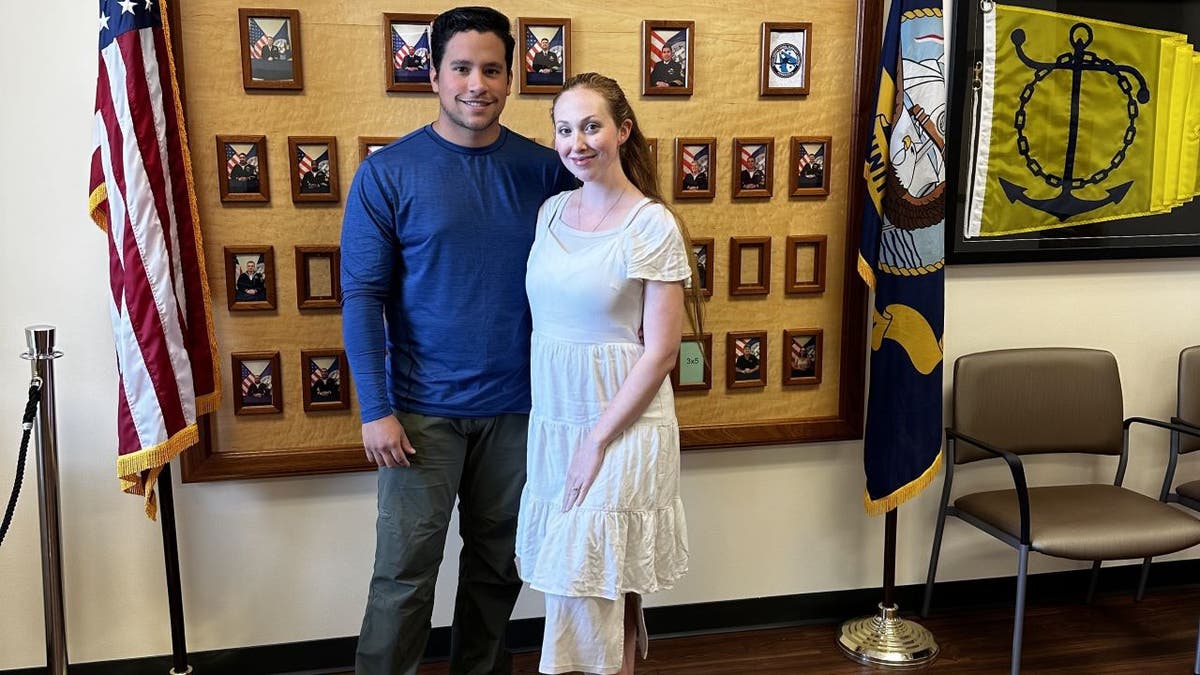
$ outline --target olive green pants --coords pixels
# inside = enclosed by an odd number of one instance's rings
[[[356,657],[356,673],[363,675],[415,675],[430,632],[436,582],[455,499],[459,500],[459,529],[463,542],[451,636],[451,673],[455,675],[505,674],[511,672],[511,656],[503,645],[505,629],[521,587],[513,554],[520,497],[525,480],[527,416],[514,414],[488,418],[449,418],[397,413],[417,454],[410,456],[411,467],[378,469],[378,509],[375,565]]]

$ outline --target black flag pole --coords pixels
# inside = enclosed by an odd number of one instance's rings
[[[172,647],[173,665],[170,675],[186,675],[192,671],[188,663],[184,623],[179,560],[170,462],[164,465],[157,482],[159,493],[159,501],[169,613]]]
[[[878,614],[850,620],[842,624],[839,631],[838,645],[847,657],[860,663],[885,668],[910,668],[931,663],[941,651],[932,634],[917,623],[899,618],[899,608],[895,601],[895,568],[898,521],[898,507],[887,512],[885,516],[883,585]]]

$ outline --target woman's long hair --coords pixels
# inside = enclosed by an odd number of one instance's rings
[[[600,95],[607,103],[611,116],[619,128],[628,119],[632,124],[630,133],[625,143],[620,145],[619,154],[622,169],[626,176],[643,195],[664,206],[671,214],[684,240],[691,273],[691,282],[685,285],[685,307],[693,335],[698,337],[703,331],[702,304],[703,297],[692,241],[685,224],[679,214],[665,202],[659,189],[656,166],[647,141],[624,92],[615,80],[594,72],[579,73],[567,79],[562,89],[555,97],[551,107],[551,116],[561,94],[575,88],[586,88]]]

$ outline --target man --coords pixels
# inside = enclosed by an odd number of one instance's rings
[[[541,51],[534,56],[532,63],[533,72],[540,73],[556,73],[561,71],[561,65],[558,55],[550,49],[548,38],[542,38],[540,42]]]
[[[317,379],[311,383],[310,397],[313,402],[337,402],[340,398],[340,382],[335,378],[331,378],[327,369],[318,367],[316,371]]]
[[[766,187],[765,182],[765,158],[761,155],[755,156],[755,168],[753,172],[747,168],[743,168],[740,175],[741,183],[741,189],[745,190],[758,189],[763,189]]]
[[[235,299],[237,301],[267,301],[265,283],[262,273],[257,270],[256,260],[251,259],[246,262],[244,271],[237,277]]]
[[[429,634],[436,577],[456,496],[463,544],[451,637],[451,672],[457,675],[511,672],[502,637],[521,585],[514,564],[515,527],[525,472],[531,322],[524,292],[524,272],[539,207],[545,199],[575,184],[553,152],[499,125],[511,87],[514,42],[507,17],[489,8],[456,8],[436,17],[432,27],[430,81],[439,101],[437,120],[369,156],[360,166],[348,196],[341,242],[344,340],[360,401],[364,447],[369,460],[379,466],[376,564],[355,660],[358,674],[416,673]]]
[[[683,190],[688,191],[703,191],[708,190],[707,158],[702,157],[697,159],[693,169],[694,173],[689,173],[684,177],[683,184]]]
[[[246,153],[238,153],[236,165],[229,172],[229,183],[228,187],[230,193],[256,193],[260,191],[256,166],[248,162]]]
[[[673,59],[672,47],[668,44],[664,44],[660,50],[661,60],[653,66],[650,79],[653,87],[685,86],[682,66]]]

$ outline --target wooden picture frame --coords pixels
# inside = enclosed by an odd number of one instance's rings
[[[726,385],[728,389],[755,388],[765,387],[767,383],[768,361],[768,331],[727,332],[726,349]]]
[[[238,8],[240,42],[239,49],[242,68],[242,81],[244,90],[303,90],[303,74],[300,15],[297,9],[285,9]]]
[[[383,39],[383,65],[385,73],[386,92],[417,92],[432,93],[433,89],[430,81],[432,64],[431,39],[431,23],[437,16],[433,14],[382,13]]]
[[[787,257],[785,263],[784,292],[788,294],[816,294],[825,292],[826,282],[826,254],[828,239],[827,235],[793,235],[786,238],[785,253]],[[812,250],[813,259],[811,267],[799,265],[798,254],[808,249]],[[812,272],[799,279],[800,269]]]
[[[763,22],[761,29],[760,56],[761,55],[759,96],[806,96],[810,90],[812,25],[808,22]]]
[[[694,69],[695,23],[687,21],[644,20],[642,26],[641,71],[642,94],[646,96],[690,96],[693,92]],[[669,49],[671,65],[658,66],[660,62],[666,63],[663,59],[664,48]]]
[[[676,364],[670,375],[673,390],[677,392],[692,391],[706,391],[712,389],[712,333],[701,333],[682,336]]]
[[[231,380],[234,415],[278,414],[283,412],[282,383],[279,351],[272,352],[236,352],[231,354],[232,375]]]
[[[830,194],[830,184],[832,141],[830,136],[792,136],[790,140],[789,179],[789,197],[824,197]]]
[[[516,70],[518,74],[518,92],[522,94],[555,94],[561,90],[572,69],[571,48],[571,20],[567,18],[541,18],[517,17]]]
[[[352,385],[349,372],[348,362],[344,349],[323,349],[301,350],[299,374],[302,382],[303,408],[306,413],[350,409],[349,393]]]
[[[230,311],[272,310],[276,308],[276,289],[273,247],[268,245],[259,246],[250,245],[246,246],[224,246],[223,265],[225,269],[227,298],[227,306]]]
[[[295,246],[296,290],[298,309],[341,309],[340,269],[340,246]],[[323,266],[320,261],[326,261]]]
[[[784,329],[780,364],[783,386],[812,385],[821,383],[822,364],[824,352],[823,339],[823,329]]]
[[[653,164],[657,171],[659,154],[658,151],[658,138],[646,138],[647,144]]]
[[[773,194],[774,172],[774,139],[766,137],[735,137],[732,141],[731,173],[732,199],[770,198]]]
[[[770,294],[771,246],[771,238],[764,236],[754,237],[734,237],[730,239],[729,292],[730,296],[745,296],[766,295]],[[753,281],[744,281],[742,255],[748,250],[758,249],[758,260]]]
[[[359,156],[360,163],[377,150],[399,139],[399,137],[389,137],[359,136],[357,139],[358,142]]]
[[[337,145],[336,136],[289,136],[288,141],[292,202],[297,203],[324,202],[340,202],[340,190],[338,178]],[[326,168],[323,172],[322,162]]]
[[[713,296],[714,280],[714,269],[716,265],[716,260],[714,247],[715,243],[713,238],[691,238],[692,253],[696,261],[696,270],[698,274],[700,294],[706,297]]]
[[[716,141],[715,137],[692,138],[676,137],[675,142],[675,156],[673,172],[673,194],[675,199],[714,199],[716,190]]]
[[[266,203],[270,201],[270,191],[266,144],[266,137],[262,135],[216,135],[216,169],[221,203]]]

